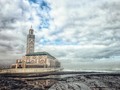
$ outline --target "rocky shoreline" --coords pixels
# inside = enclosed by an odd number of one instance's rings
[[[44,79],[46,80],[42,79],[34,80],[18,79],[6,77],[0,77],[0,90],[120,90],[120,76],[107,75],[103,76],[104,75],[100,76],[86,76],[76,75],[74,76],[61,78],[53,79],[54,78],[48,79]]]
[[[59,82],[55,84],[48,90],[120,90],[120,76],[114,76],[110,75],[112,76],[77,76],[66,78],[65,77],[64,81],[57,81]],[[57,88],[59,89],[56,89]]]

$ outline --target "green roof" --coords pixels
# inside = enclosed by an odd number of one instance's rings
[[[32,53],[26,54],[26,56],[38,56],[43,55],[47,55],[53,58],[56,58],[54,57],[47,52],[36,52]]]

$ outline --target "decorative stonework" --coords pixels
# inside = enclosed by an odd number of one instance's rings
[[[59,68],[60,66],[60,62],[58,61],[54,58],[47,55],[40,55],[36,56],[22,56],[24,57],[20,60],[17,60],[16,64],[17,65],[13,67],[20,68],[29,68],[27,67],[32,68],[32,66],[36,66],[33,68],[37,67],[46,68]]]
[[[34,30],[33,31],[32,26],[30,30],[29,28],[29,34],[27,36],[27,47],[26,54],[33,53],[34,53],[34,47],[35,39],[35,35],[33,34]]]

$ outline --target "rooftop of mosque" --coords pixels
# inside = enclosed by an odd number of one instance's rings
[[[57,59],[55,57],[51,55],[47,52],[36,52],[32,53],[26,54],[26,56],[37,56],[46,55],[51,57],[55,59]]]

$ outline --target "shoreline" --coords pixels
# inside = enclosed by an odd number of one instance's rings
[[[19,89],[20,90],[35,90],[33,89],[38,90],[64,90],[62,89],[67,90],[119,90],[120,88],[120,74],[119,76],[115,76],[111,74],[112,75],[83,75],[75,74],[72,76],[73,75],[69,76],[63,77],[62,76],[57,78],[54,78],[60,75],[58,75],[50,77],[36,77],[26,78],[22,78],[16,77],[18,78],[12,77],[2,77],[1,75],[0,80],[0,87],[1,85],[0,89],[7,90]]]

